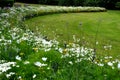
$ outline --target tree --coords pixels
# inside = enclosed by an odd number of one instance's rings
[[[0,7],[4,8],[5,7],[12,7],[15,1],[16,0],[0,0]]]
[[[74,0],[74,5],[77,6],[83,6],[85,1],[86,0]]]
[[[74,5],[74,1],[72,0],[59,0],[58,5],[67,6],[73,6]]]
[[[85,0],[84,5],[85,6],[100,6],[98,4],[99,0]]]
[[[36,3],[41,4],[54,5],[68,6],[97,6],[104,7],[108,9],[115,9],[116,3],[119,2],[120,2],[120,0],[15,0],[18,1],[30,3]]]
[[[120,0],[103,0],[99,0],[99,3],[98,3],[100,7],[104,7],[108,9],[115,9],[115,4],[119,1],[120,1]]]
[[[115,6],[117,9],[120,9],[120,2],[117,2]]]

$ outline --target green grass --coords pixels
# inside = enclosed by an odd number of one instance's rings
[[[34,31],[38,33],[39,32],[46,36],[50,39],[58,38],[56,39],[61,42],[67,41],[68,42],[73,42],[73,35],[76,35],[76,37],[81,39],[81,41],[88,41],[84,43],[82,42],[82,45],[88,46],[94,48],[94,44],[97,40],[99,42],[99,45],[97,47],[97,53],[99,54],[106,55],[110,55],[115,56],[113,57],[119,56],[120,50],[120,39],[119,37],[120,25],[119,21],[120,23],[120,11],[109,11],[107,12],[86,13],[76,13],[60,14],[56,14],[41,16],[30,19],[24,22],[29,26],[27,27]],[[112,45],[112,50],[108,50],[106,52],[103,48],[104,45],[108,45],[108,44]],[[96,41],[95,39],[96,37],[97,39]],[[83,37],[85,37],[85,40],[84,39]],[[83,25],[78,25],[81,24]],[[96,35],[97,33],[97,37]]]
[[[28,57],[27,61],[31,62],[28,64],[24,64],[24,61],[18,61],[17,65],[22,65],[18,68],[19,67],[15,67],[11,70],[9,70],[18,73],[14,76],[16,77],[11,77],[8,79],[4,77],[4,80],[11,80],[15,79],[14,80],[18,79],[17,76],[22,76],[21,80],[22,79],[27,80],[104,80],[104,79],[108,80],[112,79],[117,80],[119,80],[119,75],[120,77],[119,70],[117,69],[113,69],[109,66],[106,64],[105,63],[104,67],[99,66],[91,62],[92,61],[83,60],[80,62],[75,63],[74,60],[76,60],[76,59],[75,55],[73,58],[73,56],[71,57],[61,58],[61,54],[58,52],[54,50],[52,50],[47,52],[41,51],[37,53],[34,53],[28,56]],[[48,65],[44,67],[38,67],[32,64],[37,61],[41,61],[39,62],[44,63]],[[42,61],[42,57],[46,57],[47,59],[46,61]],[[38,76],[34,79],[31,77],[35,74]],[[73,63],[74,64],[69,64],[69,61],[72,61]],[[53,67],[57,65],[57,68]]]

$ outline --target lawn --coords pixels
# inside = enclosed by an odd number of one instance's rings
[[[47,38],[51,40],[52,39],[56,39],[62,43],[67,42],[67,43],[71,43],[74,42],[73,39],[73,35],[75,35],[77,39],[80,39],[80,43],[88,47],[96,48],[98,56],[99,55],[111,55],[116,58],[117,55],[119,58],[120,48],[120,37],[119,39],[120,32],[119,34],[120,28],[120,11],[108,11],[106,12],[85,13],[72,13],[56,14],[41,16],[36,17],[25,21],[25,24],[29,25],[26,27],[29,28],[35,32],[40,33],[38,32],[42,33],[43,36],[47,36]],[[110,49],[103,49],[106,48],[112,48]],[[96,41],[98,45],[95,45]]]

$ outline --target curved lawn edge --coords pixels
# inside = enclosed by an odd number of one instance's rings
[[[103,12],[108,11],[104,8],[100,7],[66,7],[52,6],[42,6],[38,7],[28,6],[27,9],[28,7],[29,11],[27,11],[27,13],[23,16],[28,19],[29,18],[33,17],[38,16],[49,14],[60,13],[74,13],[87,12]]]

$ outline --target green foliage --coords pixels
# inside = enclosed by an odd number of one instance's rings
[[[38,0],[38,3],[45,4],[53,5],[57,5],[58,4],[58,0]]]
[[[56,5],[69,6],[95,6],[104,7],[108,9],[115,9],[115,5],[118,1],[119,3],[119,0],[36,0],[32,1],[28,0],[24,1],[26,0],[23,0],[23,2],[27,2],[34,3],[43,4]],[[21,0],[17,0],[19,1]]]
[[[118,0],[113,0],[115,1],[111,0],[99,0],[99,4],[98,2],[99,6],[104,7],[106,7],[108,9],[115,9],[115,6],[116,2],[120,1]]]
[[[118,73],[118,74],[120,73],[116,71],[118,70],[113,70],[108,66],[106,64],[106,67],[101,67],[94,64],[88,61],[81,61],[80,63],[76,63],[73,65],[68,66],[62,71],[61,72],[61,73],[56,76],[59,77],[55,80],[59,79],[57,80],[61,79],[62,80],[66,79],[64,80],[102,80],[107,79],[105,80],[113,79],[110,77],[115,77],[116,80],[119,79],[118,75],[116,76],[117,75],[113,73]]]
[[[3,7],[1,8],[6,7],[12,7],[14,3],[15,0],[0,0],[0,7]]]
[[[85,0],[72,0],[74,1],[74,5],[77,6],[84,6],[84,4]]]
[[[113,79],[119,80],[120,73],[119,75],[120,64],[118,59],[116,59],[112,61],[113,58],[110,56],[103,57],[98,59],[97,57],[93,60],[94,50],[95,49],[88,48],[83,45],[79,44],[79,43],[78,39],[74,37],[74,41],[70,43],[69,42],[65,43],[61,43],[64,45],[60,46],[59,42],[55,40],[51,40],[46,37],[43,38],[37,29],[36,33],[31,30],[28,29],[22,21],[26,16],[33,17],[43,14],[59,13],[66,12],[72,12],[89,11],[101,11],[101,10],[105,11],[105,9],[104,8],[96,7],[60,7],[55,6],[55,7],[50,6],[46,7],[38,7],[28,6],[26,7],[17,7],[19,8],[14,7],[9,9],[3,9],[3,13],[1,13],[0,18],[0,47],[0,55],[2,54],[2,55],[6,57],[7,58],[2,58],[0,57],[0,80],[77,80],[81,79],[86,80],[100,79],[100,80],[104,79],[108,80]],[[55,20],[49,20],[54,22],[55,24],[56,19],[55,17]],[[67,33],[70,30],[68,30],[63,32]],[[65,29],[60,29],[65,30],[66,29],[64,28],[69,26],[68,25],[63,28]],[[103,62],[107,59],[107,62]],[[85,39],[81,40],[83,41],[84,40],[85,42]],[[82,23],[79,24],[82,25]]]
[[[34,79],[37,80],[45,80],[43,79],[52,80],[50,79],[57,80],[90,80],[101,80],[105,79],[108,80],[112,79],[119,80],[119,75],[120,77],[119,70],[117,68],[113,69],[112,68],[111,66],[107,65],[107,63],[103,62],[104,65],[102,66],[96,65],[99,64],[99,61],[97,61],[97,64],[95,64],[95,63],[85,59],[86,57],[76,57],[74,54],[76,53],[69,53],[69,56],[66,52],[66,54],[61,53],[53,49],[51,50],[46,52],[41,50],[38,50],[40,51],[29,55],[30,56],[26,59],[21,61],[17,61],[17,62],[16,66],[12,67],[13,68],[9,70],[4,74],[0,75],[2,80],[11,80],[15,79],[15,80],[19,79],[30,80]],[[39,62],[46,64],[48,65],[46,66],[36,66],[35,63],[36,61]],[[6,75],[7,74],[11,73],[9,72],[14,72],[15,74],[7,78]],[[42,59],[43,57],[47,59],[44,62]],[[68,56],[62,58],[62,56],[65,56],[67,54]],[[82,60],[78,62],[75,61],[78,60]],[[99,58],[102,59],[104,62],[104,59],[103,58]],[[35,78],[32,76],[36,75]],[[27,61],[30,63],[25,63]],[[72,56],[73,55],[75,56]]]
[[[99,6],[98,1],[100,0],[85,0],[84,5],[85,6]]]
[[[116,4],[116,8],[119,9],[120,9],[120,2],[117,2]]]
[[[73,6],[74,5],[74,1],[72,0],[59,0],[59,3],[57,4],[64,6]]]

